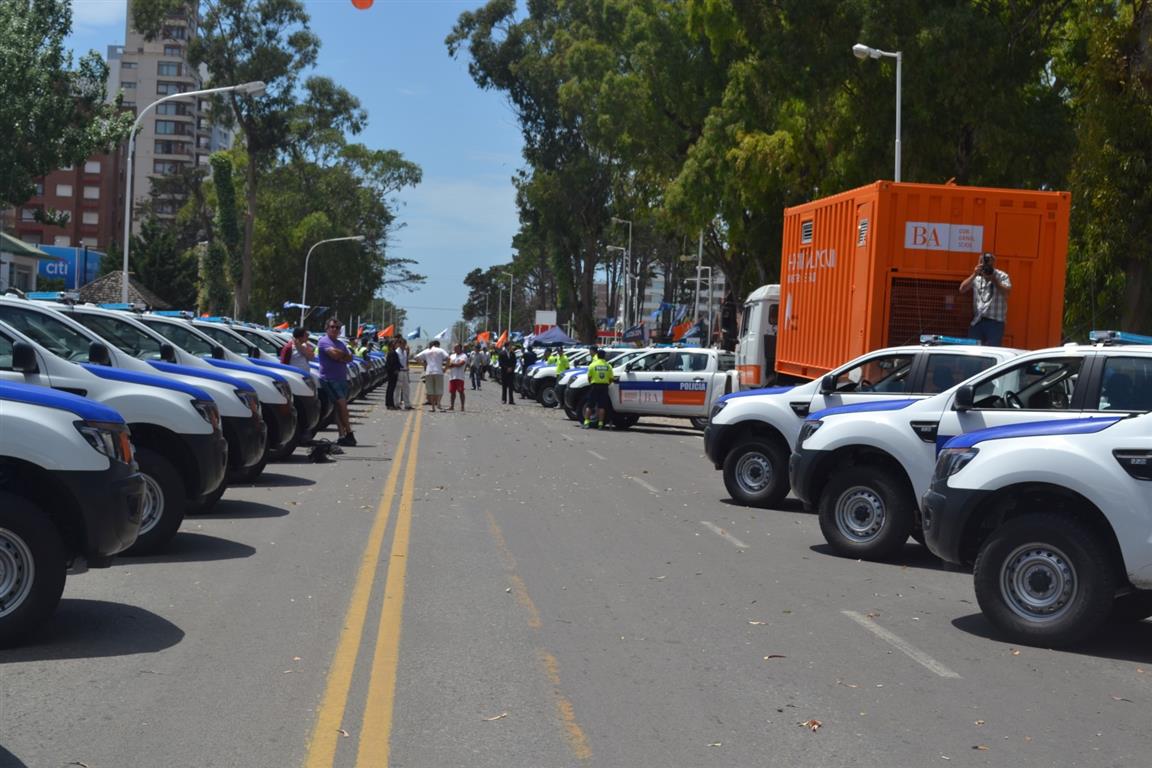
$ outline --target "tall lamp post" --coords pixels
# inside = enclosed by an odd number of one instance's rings
[[[308,267],[311,254],[317,246],[327,243],[346,241],[363,241],[366,237],[360,234],[355,236],[349,236],[325,239],[317,242],[312,245],[307,253],[304,267],[302,293],[301,300],[301,317],[300,326],[304,325],[306,310],[306,297],[308,273]]]
[[[859,43],[852,47],[853,54],[860,60],[885,58],[894,58],[896,62],[896,92],[895,159],[894,182],[901,182],[901,116],[902,84],[902,52],[888,52]]]
[[[260,80],[237,85],[219,87],[167,95],[153,102],[140,111],[132,126],[127,153],[125,186],[126,186],[123,249],[122,278],[122,302],[127,303],[129,299],[129,264],[130,234],[133,206],[133,165],[136,134],[145,115],[157,105],[175,99],[201,96],[220,93],[235,92],[250,95],[262,93],[267,86]]]
[[[631,313],[631,304],[629,300],[630,290],[629,284],[631,279],[632,231],[632,221],[614,217],[610,220],[615,223],[628,225],[628,243],[624,258],[624,284],[623,288],[624,308],[624,325],[626,330],[631,327],[630,317]]]
[[[509,272],[505,272],[501,271],[501,274],[507,276],[509,280],[508,291],[509,298],[508,311],[508,340],[511,341],[512,327],[512,312],[513,300],[512,296],[513,280],[513,274]]]

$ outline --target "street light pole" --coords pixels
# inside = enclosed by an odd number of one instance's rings
[[[901,119],[902,85],[902,51],[889,52],[858,43],[852,47],[853,54],[860,60],[870,59],[878,59],[883,57],[896,59],[896,74],[895,159],[894,182],[901,182],[901,136],[902,130]]]
[[[506,275],[509,280],[508,293],[509,297],[508,314],[508,332],[509,340],[511,339],[512,329],[512,315],[513,299],[512,295],[513,285],[513,274],[510,272],[503,272],[502,270],[501,274]]]
[[[623,296],[624,312],[624,322],[625,330],[631,327],[630,317],[631,315],[631,305],[629,301],[630,291],[629,285],[632,272],[631,267],[632,243],[632,221],[614,217],[611,218],[612,222],[627,224],[628,228],[628,243],[623,260],[624,264]]]
[[[196,97],[218,93],[235,92],[251,95],[262,93],[267,86],[260,80],[237,85],[219,87],[167,95],[153,102],[140,111],[133,124],[130,134],[126,161],[124,235],[123,243],[122,284],[122,303],[129,303],[129,265],[130,235],[133,206],[133,165],[136,134],[143,118],[148,112],[161,103],[180,98]]]
[[[349,236],[325,239],[317,242],[312,245],[307,253],[304,268],[301,302],[301,318],[300,325],[304,326],[306,310],[306,297],[308,273],[308,267],[311,255],[317,246],[327,243],[345,241],[363,241],[366,237],[360,234],[355,236]]]

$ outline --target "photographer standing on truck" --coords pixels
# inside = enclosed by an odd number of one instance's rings
[[[982,345],[1000,346],[1003,340],[1007,307],[1007,299],[1012,287],[1009,276],[1006,272],[995,268],[995,254],[985,252],[971,274],[962,282],[958,290],[962,293],[972,290],[974,314],[969,331],[969,338],[978,339]]]

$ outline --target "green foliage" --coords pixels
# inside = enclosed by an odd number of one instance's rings
[[[228,282],[233,291],[238,290],[242,278],[243,268],[240,251],[242,234],[240,230],[235,189],[233,182],[231,158],[225,153],[214,153],[210,159],[215,197],[215,209],[214,232],[216,240],[225,254],[225,268]]]
[[[233,295],[228,286],[225,277],[227,254],[221,242],[212,240],[208,245],[197,248],[198,264],[198,289],[196,305],[199,311],[217,315],[231,314],[233,310]]]
[[[81,162],[96,150],[106,149],[127,135],[132,117],[119,113],[119,104],[104,104],[107,67],[95,50],[83,56],[74,70],[71,53],[63,47],[71,28],[71,12],[69,0],[5,0],[0,3],[0,124],[4,127],[0,150],[0,206],[21,204],[35,193],[34,180],[59,166]]]
[[[191,308],[197,305],[197,254],[182,243],[178,230],[154,218],[149,218],[142,221],[139,235],[133,235],[130,252],[130,269],[136,280],[175,308]],[[114,269],[121,269],[120,257],[113,259],[110,252],[103,262],[115,262]]]

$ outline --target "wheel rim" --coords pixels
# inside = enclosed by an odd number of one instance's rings
[[[737,482],[741,489],[748,494],[757,494],[763,491],[772,483],[774,476],[773,467],[765,454],[758,452],[747,452],[737,462],[735,474]]]
[[[554,407],[557,403],[557,399],[555,391],[551,386],[543,390],[541,394],[541,398],[544,405],[548,407]]]
[[[162,516],[164,508],[164,493],[158,482],[150,474],[143,474],[145,489],[142,519],[138,535],[142,536],[156,526]]]
[[[875,539],[883,528],[887,519],[887,512],[883,499],[871,488],[864,486],[856,486],[846,490],[838,499],[835,511],[836,525],[842,535],[856,543],[866,543]]]
[[[25,601],[32,589],[35,577],[35,568],[33,556],[30,549],[21,537],[8,529],[0,528],[0,617],[6,616],[17,609]]]
[[[1068,557],[1060,550],[1048,544],[1029,543],[1014,550],[1005,560],[1000,573],[1001,591],[1007,605],[1015,614],[1029,621],[1045,622],[1054,620],[1067,610],[1077,591],[1078,581],[1076,572]]]

